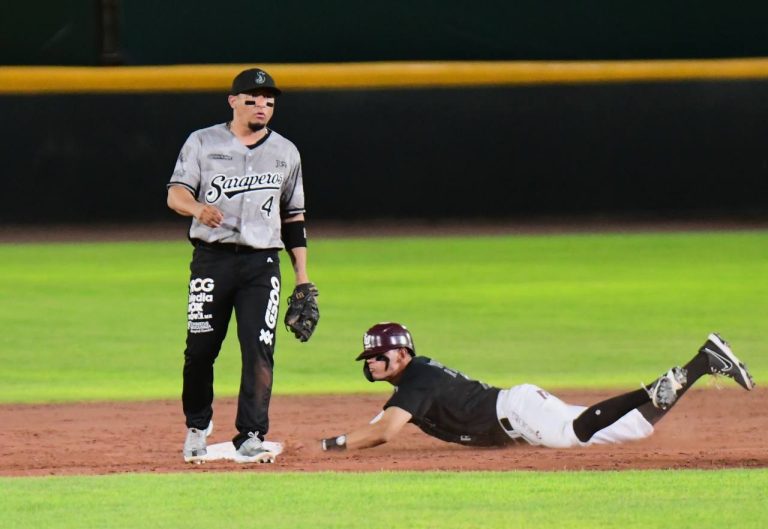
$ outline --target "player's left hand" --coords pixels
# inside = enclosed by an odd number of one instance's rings
[[[296,286],[292,294],[288,299],[288,307],[286,313],[284,322],[288,330],[292,332],[296,338],[303,342],[308,341],[315,329],[319,320],[319,309],[316,298],[319,294],[317,287],[312,283],[304,283]]]

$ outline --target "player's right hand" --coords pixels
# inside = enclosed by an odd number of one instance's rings
[[[221,211],[213,205],[201,204],[201,206],[194,217],[201,223],[212,228],[218,228],[223,220],[223,215]]]

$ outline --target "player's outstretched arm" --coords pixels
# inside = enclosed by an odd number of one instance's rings
[[[219,227],[223,219],[223,214],[215,206],[203,204],[197,201],[189,190],[179,185],[173,185],[168,188],[167,206],[182,216],[193,216],[201,223],[210,227]]]
[[[379,419],[362,428],[353,431],[347,434],[321,440],[323,450],[335,450],[371,448],[385,443],[394,438],[411,418],[412,414],[398,407],[388,407],[381,415]]]

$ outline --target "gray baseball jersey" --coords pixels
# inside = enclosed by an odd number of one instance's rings
[[[220,228],[211,228],[193,219],[190,229],[190,237],[208,242],[236,243],[259,249],[284,247],[281,237],[281,220],[305,212],[300,154],[294,144],[276,132],[269,130],[268,135],[253,148],[243,145],[228,128],[226,123],[192,132],[182,148],[168,187],[176,185],[185,187],[201,202],[216,206],[225,215]]]

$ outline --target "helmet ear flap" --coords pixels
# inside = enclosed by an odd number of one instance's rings
[[[363,372],[366,379],[370,382],[374,382],[374,380],[371,373],[367,362],[363,362]]]

